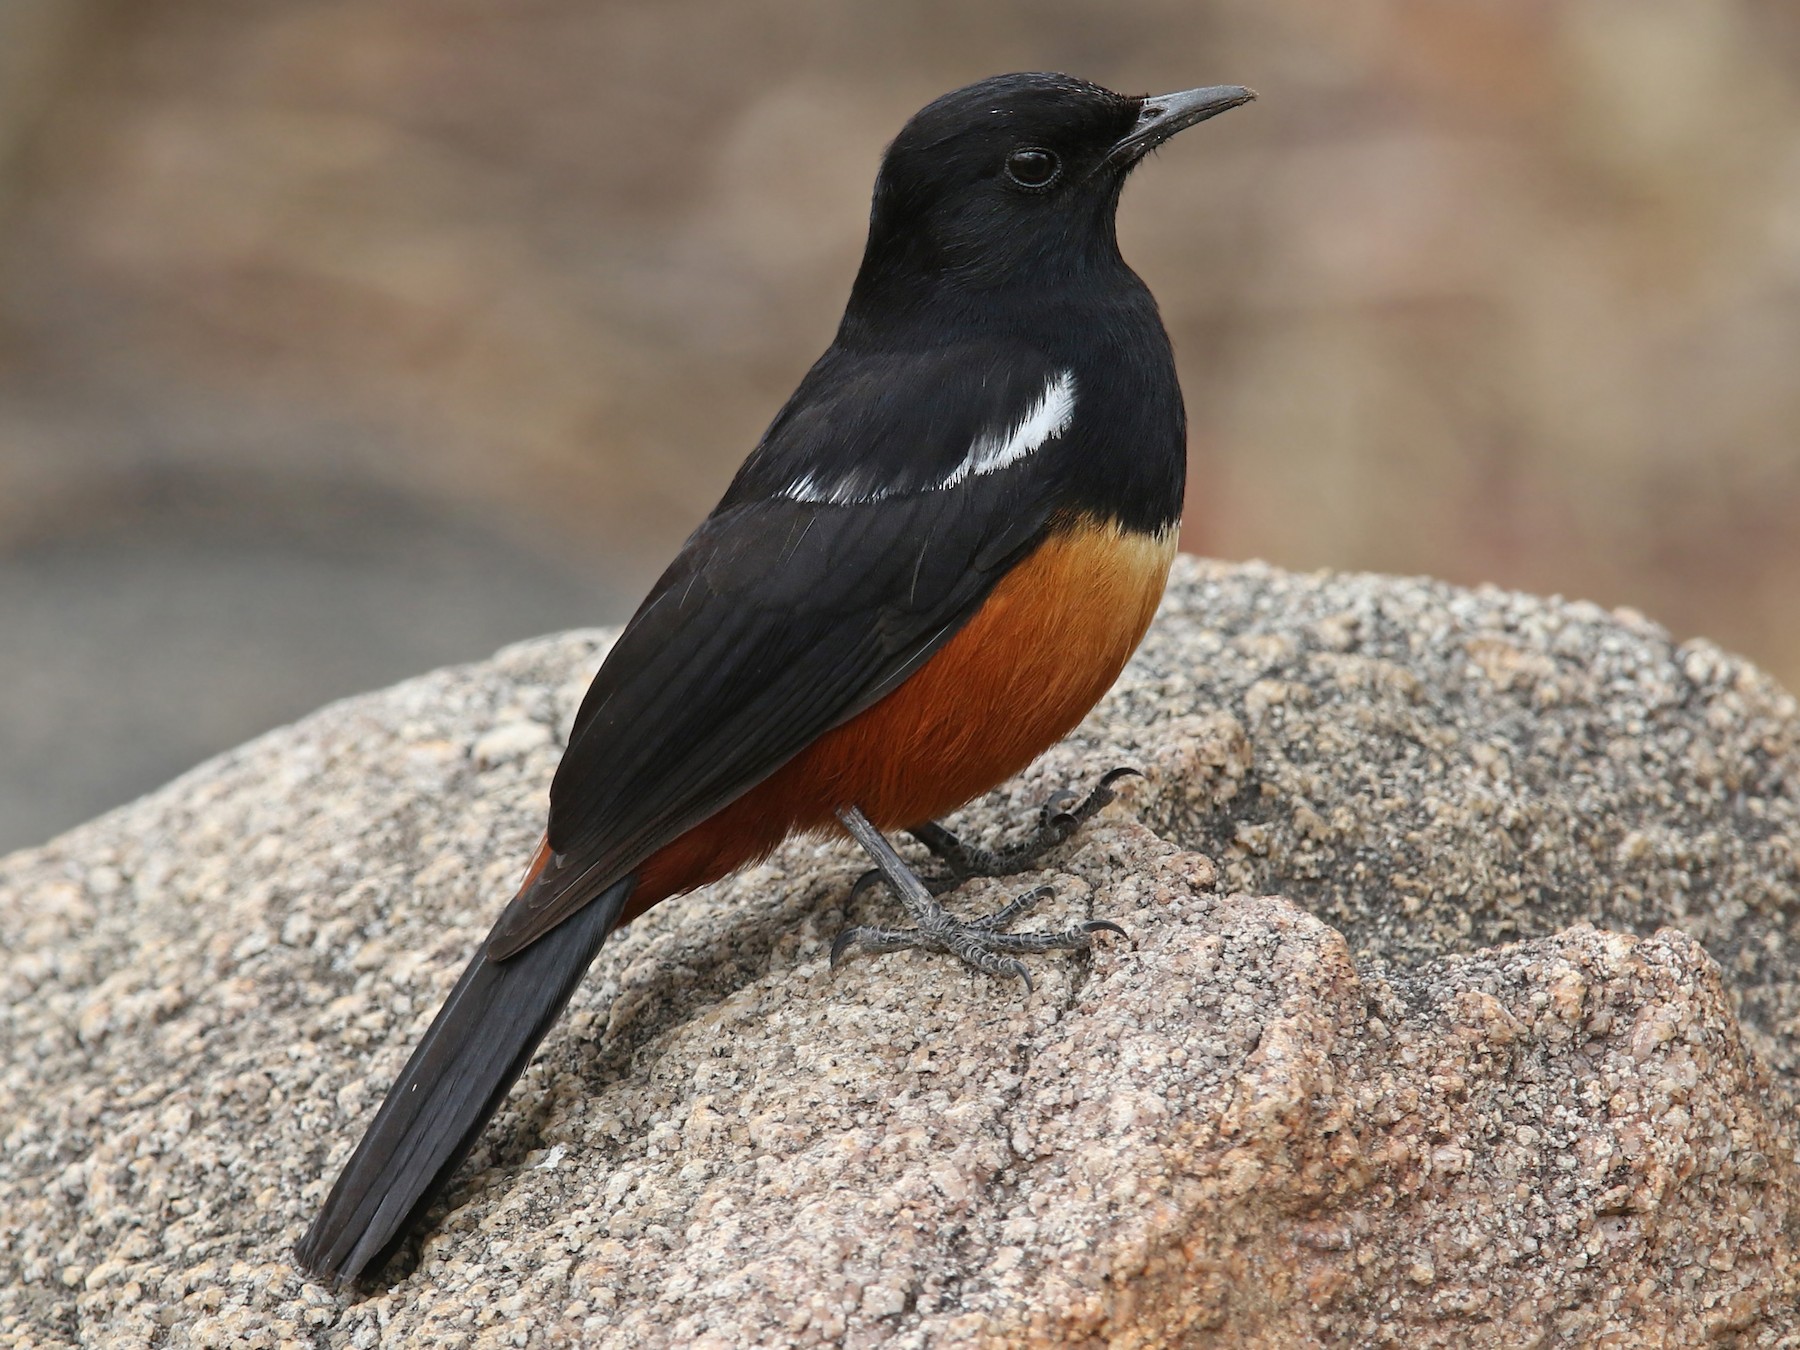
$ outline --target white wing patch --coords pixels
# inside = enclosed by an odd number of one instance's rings
[[[1038,401],[1019,424],[1002,437],[987,433],[977,438],[963,461],[936,487],[942,489],[952,487],[971,476],[996,472],[1034,452],[1047,442],[1065,432],[1072,422],[1075,404],[1075,382],[1073,372],[1065,369],[1050,380]]]
[[[943,479],[921,490],[949,490],[972,476],[994,473],[1021,460],[1066,431],[1072,423],[1076,400],[1075,373],[1066,369],[1049,379],[1041,396],[1019,423],[1002,433],[985,433],[978,435],[962,461]],[[783,495],[795,501],[845,505],[880,501],[896,494],[899,488],[865,485],[850,478],[833,484],[821,483],[809,472],[787,488]]]

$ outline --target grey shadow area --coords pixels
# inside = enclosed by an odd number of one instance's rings
[[[509,642],[547,631],[621,621],[633,598],[588,560],[563,561],[548,543],[541,551],[482,522],[364,484],[297,482],[253,474],[235,481],[177,475],[144,480],[93,495],[93,505],[0,551],[0,852],[36,843],[158,786],[207,757],[335,699],[454,662],[481,658]]]

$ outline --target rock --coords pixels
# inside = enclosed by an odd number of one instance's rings
[[[1648,935],[1664,924],[1689,931],[1728,972],[1733,1002],[1758,1052],[1792,1079],[1800,1064],[1800,715],[1794,698],[1757,669],[1700,640],[1679,645],[1640,616],[1484,588],[1471,592],[1440,583],[1195,564],[1171,594],[1158,632],[1115,693],[1124,713],[1088,723],[1089,748],[1057,763],[1133,753],[1164,769],[1165,787],[1142,807],[1158,834],[1215,858],[1228,889],[1284,894],[1343,931],[1357,959],[1402,965],[1580,923]],[[1210,762],[1194,773],[1194,744]]]
[[[847,843],[798,841],[740,878],[657,909],[615,938],[393,1287],[354,1302],[301,1280],[287,1251],[535,843],[558,739],[605,636],[565,634],[335,706],[201,767],[162,791],[0,866],[0,922],[8,936],[0,1083],[0,1337],[15,1343],[556,1345],[937,1344],[1784,1344],[1799,1336],[1792,987],[1782,971],[1794,920],[1800,779],[1794,701],[1741,662],[1591,607],[1420,583],[1184,563],[1162,620],[1124,680],[1076,736],[962,818],[974,835],[997,839],[1053,787],[1135,761],[1150,777],[1055,856],[1039,925],[1104,914],[1133,933],[1086,958],[1041,960],[1034,997],[917,953],[824,960],[833,933],[883,911],[873,896],[844,911],[858,861]],[[965,897],[978,910],[1016,888],[989,882]]]

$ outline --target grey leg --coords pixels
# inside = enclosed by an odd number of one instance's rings
[[[1094,931],[1108,931],[1127,936],[1120,926],[1105,920],[1088,921],[1058,932],[1006,933],[1004,927],[1053,890],[1043,886],[1021,895],[993,915],[967,922],[954,919],[937,901],[929,888],[909,869],[878,829],[854,806],[838,810],[838,818],[877,864],[874,872],[892,888],[916,926],[910,930],[864,926],[847,929],[836,937],[829,956],[833,967],[852,944],[860,943],[875,952],[917,947],[950,952],[969,965],[993,975],[1018,977],[1030,992],[1033,984],[1023,963],[1013,953],[1033,953],[1058,949],[1075,950],[1090,948]]]
[[[973,877],[1008,877],[1033,866],[1042,856],[1071,837],[1079,827],[1117,798],[1113,785],[1126,776],[1142,776],[1136,768],[1119,767],[1105,774],[1084,800],[1067,788],[1054,794],[1039,808],[1037,824],[1030,836],[1014,845],[992,850],[964,843],[952,832],[933,821],[911,826],[905,831],[922,844],[943,867],[941,874],[918,878],[932,895],[943,895]],[[878,867],[862,875],[852,888],[851,900],[885,878]]]

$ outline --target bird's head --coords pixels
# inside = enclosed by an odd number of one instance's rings
[[[983,289],[1037,276],[1040,280],[1118,259],[1112,220],[1124,178],[1147,153],[1181,130],[1256,97],[1238,85],[1212,87],[1153,97],[1131,97],[1064,74],[1029,73],[993,77],[942,96],[914,115],[889,147],[880,168],[872,204],[870,235],[857,290],[888,292],[907,285]]]

